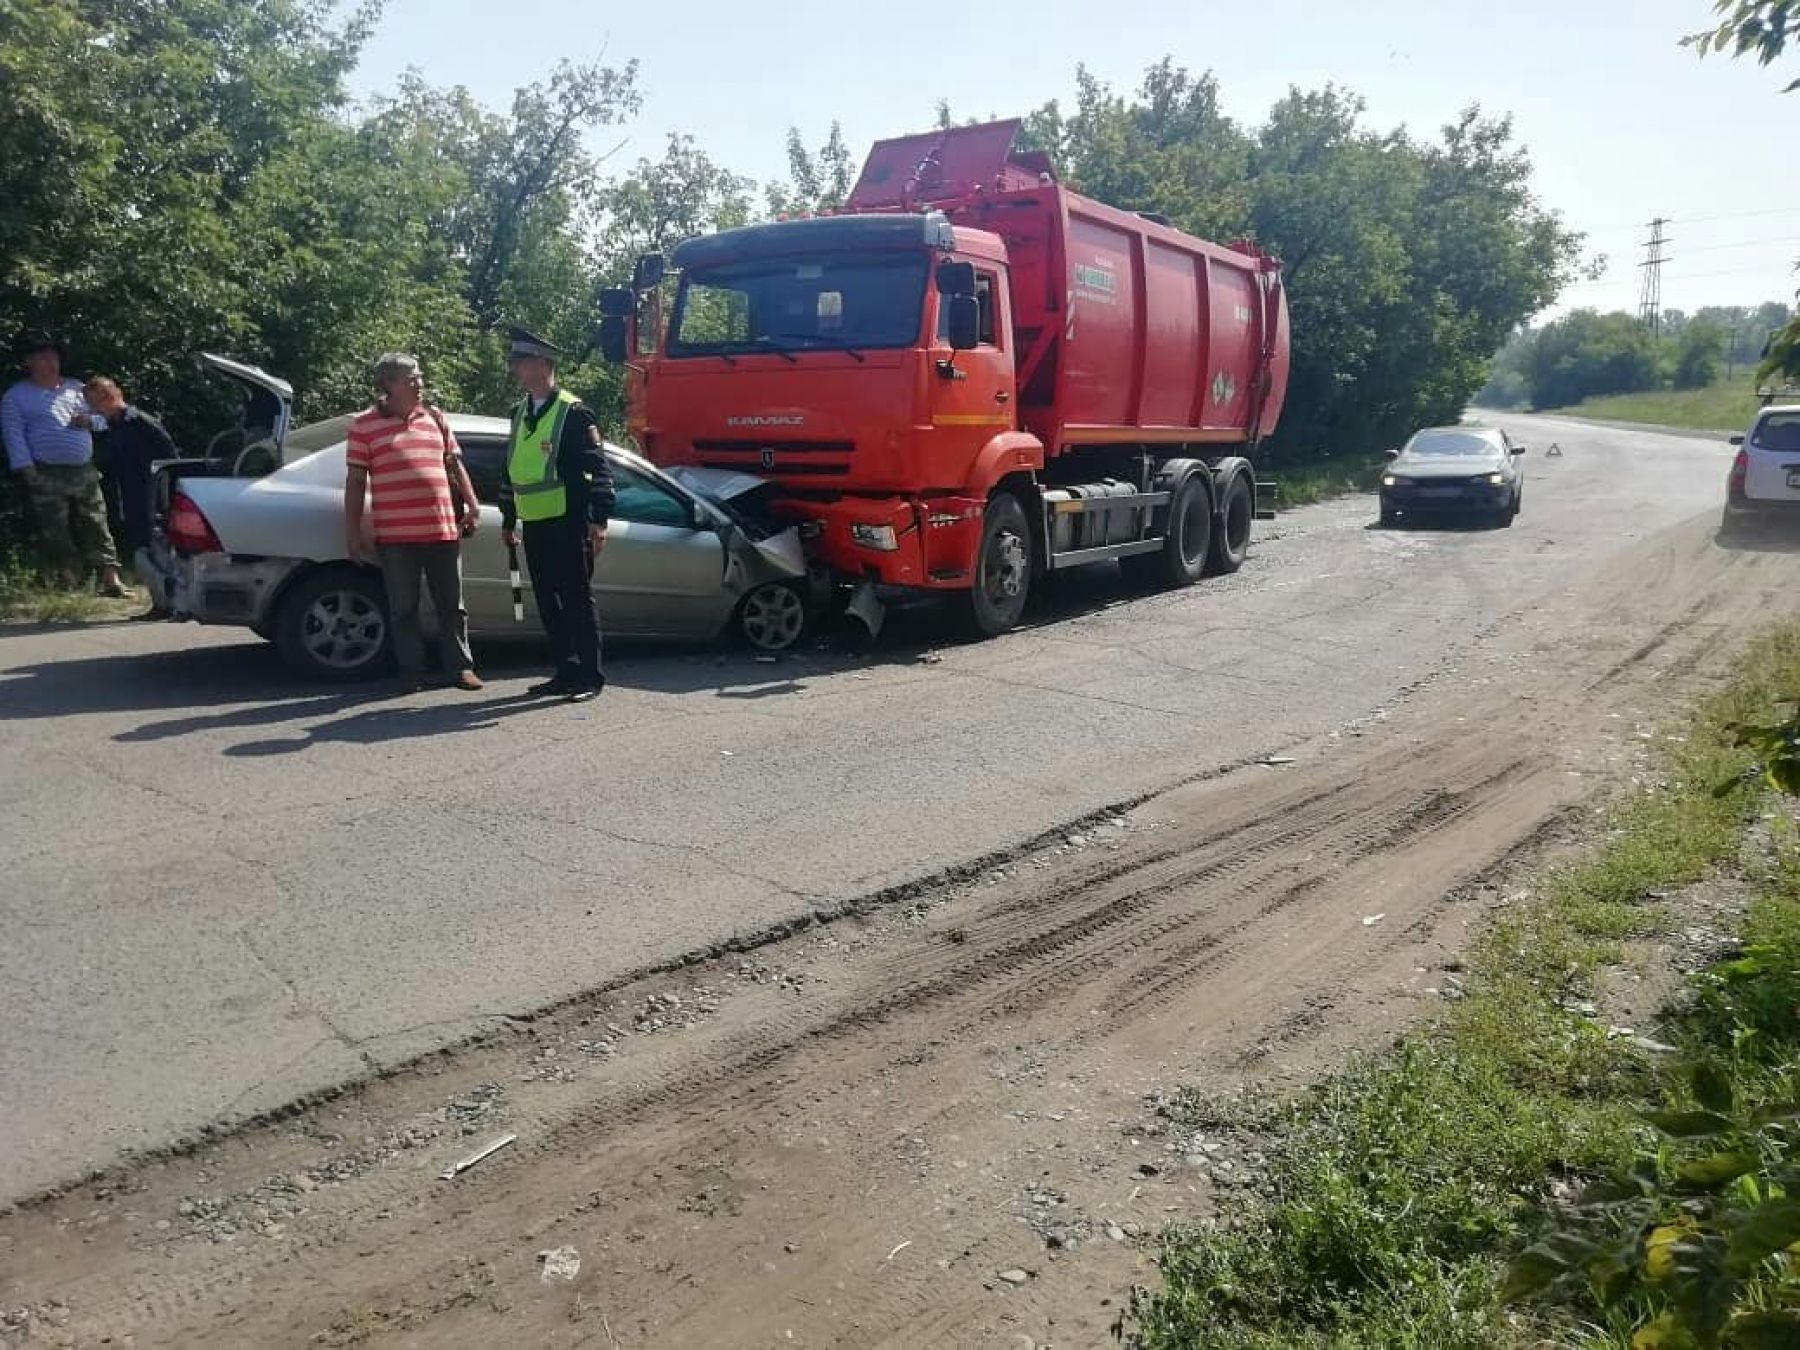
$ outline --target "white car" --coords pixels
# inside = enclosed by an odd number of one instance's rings
[[[141,569],[157,600],[180,619],[247,627],[277,644],[288,664],[319,678],[352,679],[374,673],[387,663],[391,640],[380,571],[350,561],[342,529],[347,416],[287,431],[288,386],[251,366],[226,369],[215,360],[212,368],[253,389],[251,404],[271,396],[278,405],[272,431],[266,422],[205,458],[158,466],[158,527]],[[779,651],[799,641],[808,626],[813,598],[799,532],[759,516],[749,505],[766,483],[751,475],[702,468],[666,473],[626,449],[607,445],[618,494],[605,547],[593,578],[604,631],[609,635],[706,641],[730,630],[758,651]],[[537,635],[538,626],[522,547],[517,550],[522,585],[515,593],[496,500],[511,428],[505,419],[447,413],[481,503],[481,526],[464,544],[465,597],[472,637]],[[259,477],[240,476],[242,468],[269,468]]]
[[[1729,474],[1722,526],[1726,533],[1754,520],[1786,516],[1800,521],[1800,404],[1763,407],[1746,435],[1730,438],[1738,450]]]

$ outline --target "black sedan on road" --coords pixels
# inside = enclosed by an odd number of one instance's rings
[[[1380,480],[1380,523],[1385,527],[1433,513],[1459,513],[1479,516],[1501,526],[1510,525],[1520,510],[1524,481],[1522,460],[1526,448],[1514,442],[1499,428],[1466,425],[1419,430],[1395,456]]]

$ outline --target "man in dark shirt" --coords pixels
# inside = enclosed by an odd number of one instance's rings
[[[510,370],[527,395],[513,411],[511,442],[500,497],[504,540],[511,547],[518,543],[520,522],[536,607],[553,652],[554,674],[530,690],[533,695],[557,695],[578,703],[594,698],[604,686],[599,619],[591,585],[596,556],[604,549],[615,488],[599,425],[592,410],[557,385],[555,364],[561,350],[521,328],[512,328],[508,352]]]
[[[99,439],[95,456],[112,482],[116,503],[116,540],[122,562],[143,572],[138,555],[150,547],[152,527],[152,464],[180,455],[169,434],[158,420],[127,401],[119,384],[108,377],[97,376],[89,380],[83,392]],[[153,601],[152,608],[139,618],[162,618],[169,615]]]

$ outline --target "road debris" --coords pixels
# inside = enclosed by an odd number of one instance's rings
[[[547,1284],[559,1281],[572,1281],[580,1274],[581,1260],[577,1249],[569,1246],[537,1252],[537,1258],[540,1264],[540,1280]]]
[[[516,1133],[508,1133],[455,1163],[439,1174],[441,1180],[453,1180],[462,1173],[476,1166],[501,1150],[516,1142],[518,1137]]]
[[[1266,767],[1281,767],[1297,763],[1296,757],[1284,755],[1270,755],[1255,762],[1259,765]]]
[[[1385,912],[1372,915],[1364,916],[1361,921],[1363,927],[1371,927],[1381,922],[1387,917]]]
[[[886,1260],[891,1261],[897,1254],[914,1244],[911,1239],[902,1242],[894,1247],[887,1255]]]
[[[1023,1285],[1029,1281],[1030,1275],[1023,1269],[1015,1268],[997,1272],[997,1278],[1004,1283],[1015,1286]]]

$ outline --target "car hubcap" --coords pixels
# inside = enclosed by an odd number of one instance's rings
[[[303,624],[303,645],[310,656],[322,666],[340,670],[350,670],[369,663],[379,654],[385,633],[385,619],[378,605],[362,594],[352,591],[339,591],[322,594],[307,609]]]
[[[777,650],[788,647],[797,640],[803,627],[805,614],[803,601],[789,586],[771,585],[757,589],[746,599],[742,625],[745,635],[753,646],[766,650]]]
[[[1024,539],[1013,531],[1003,530],[994,535],[984,573],[985,588],[990,600],[1001,605],[1014,601],[1023,593],[1026,582],[1028,556]]]

